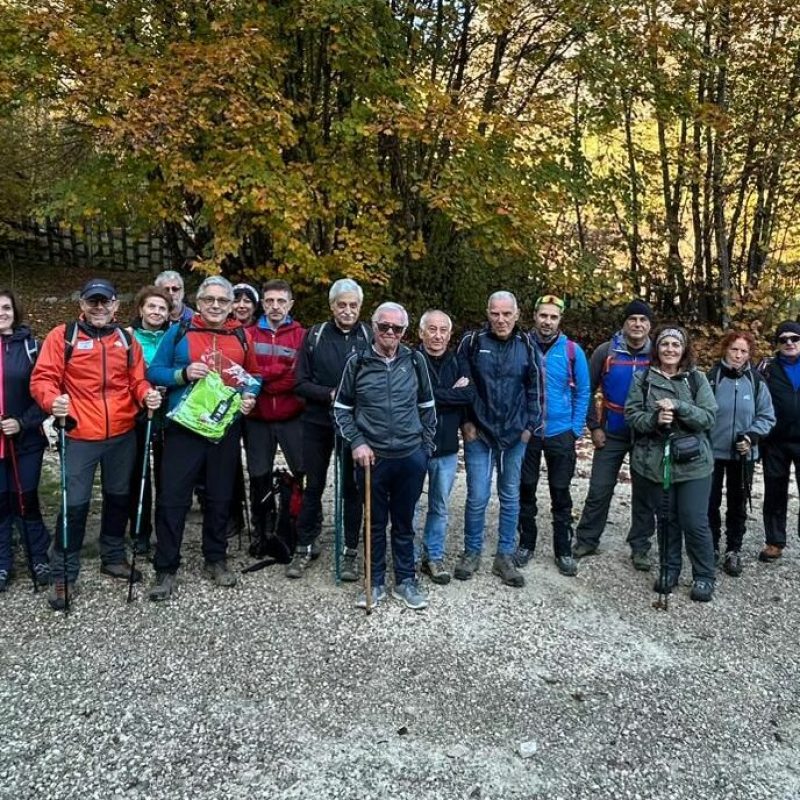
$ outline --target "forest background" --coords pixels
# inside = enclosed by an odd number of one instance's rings
[[[768,333],[778,320],[797,315],[800,277],[800,3],[781,0],[564,0],[472,2],[375,0],[260,1],[0,0],[0,249],[22,234],[25,219],[54,219],[64,226],[121,228],[135,235],[161,232],[179,268],[187,253],[197,256],[196,269],[256,281],[281,274],[293,284],[307,320],[323,317],[328,284],[345,274],[364,283],[370,297],[402,301],[414,315],[439,305],[463,325],[481,320],[489,292],[503,287],[515,291],[528,318],[534,299],[545,290],[566,296],[573,333],[607,338],[609,317],[632,295],[648,299],[661,317],[679,318],[707,337],[734,323]]]

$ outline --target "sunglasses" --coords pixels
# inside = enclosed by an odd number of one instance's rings
[[[783,336],[779,337],[778,341],[781,345],[786,344],[795,344],[800,342],[800,335],[790,335],[788,336]]]
[[[379,332],[385,334],[390,332],[397,336],[402,336],[406,328],[406,326],[387,323],[384,322],[374,323]]]
[[[563,311],[565,307],[564,301],[560,298],[551,294],[538,297],[535,304],[537,308],[542,305],[549,304],[556,306],[561,311]]]

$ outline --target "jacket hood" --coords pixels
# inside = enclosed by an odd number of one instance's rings
[[[25,340],[31,336],[31,330],[29,326],[25,324],[23,324],[14,328],[8,336],[8,341],[12,342]]]

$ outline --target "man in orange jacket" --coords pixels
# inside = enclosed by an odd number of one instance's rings
[[[114,578],[129,579],[130,569],[125,552],[124,537],[128,519],[129,485],[136,452],[135,419],[142,406],[156,410],[162,399],[145,379],[142,350],[138,342],[113,321],[119,305],[114,285],[103,279],[91,279],[80,292],[80,315],[76,321],[55,327],[47,336],[31,377],[31,394],[41,408],[65,423],[67,438],[67,552],[64,558],[62,537],[58,532],[54,538],[55,557],[51,559],[51,590],[48,603],[56,610],[64,609],[65,583],[74,584],[80,571],[80,558],[96,468],[100,464],[103,499],[100,535],[101,572]],[[59,514],[57,530],[61,532],[63,523]],[[138,570],[133,579],[142,580]]]

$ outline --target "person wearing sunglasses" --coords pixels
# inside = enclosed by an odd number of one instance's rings
[[[194,313],[193,309],[184,302],[185,288],[183,278],[180,273],[174,270],[165,270],[156,277],[154,285],[163,289],[170,296],[172,303],[169,318],[170,325],[174,325],[183,322],[190,322]]]
[[[421,493],[429,461],[435,450],[436,417],[435,400],[424,356],[400,343],[408,327],[408,312],[398,303],[386,302],[377,307],[372,318],[374,342],[369,351],[351,356],[347,362],[334,401],[334,419],[340,435],[351,449],[359,486],[365,488],[365,469],[371,468],[371,529],[364,534],[371,537],[372,604],[377,605],[385,599],[386,529],[391,518],[391,540],[395,582],[391,595],[413,610],[421,610],[428,605],[427,597],[417,581],[415,571],[413,515]],[[365,591],[357,595],[356,606],[366,608],[367,596]]]
[[[761,370],[772,397],[776,421],[775,426],[761,443],[764,483],[763,517],[765,533],[765,545],[758,556],[762,562],[773,562],[781,557],[787,542],[787,524],[788,490],[791,466],[794,466],[796,482],[800,488],[800,416],[797,411],[800,400],[800,323],[785,320],[778,325],[775,336],[776,354],[762,365]],[[800,534],[800,518],[797,529]]]
[[[521,472],[519,542],[514,561],[518,567],[525,567],[533,556],[537,542],[537,493],[542,457],[546,464],[552,516],[553,549],[556,566],[564,576],[577,575],[577,564],[572,555],[572,499],[570,487],[576,464],[576,442],[583,433],[590,399],[590,385],[588,363],[583,349],[561,332],[560,327],[564,306],[563,300],[553,295],[545,295],[537,299],[534,311],[534,326],[530,336],[541,377],[542,395],[542,427],[536,431],[528,442]]]

